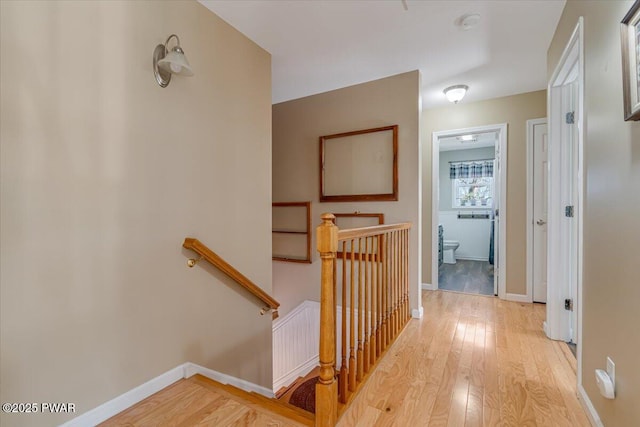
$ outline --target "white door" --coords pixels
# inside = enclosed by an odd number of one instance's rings
[[[501,159],[500,144],[496,142],[495,147],[494,174],[493,212],[494,229],[493,233],[494,262],[493,261],[494,273],[494,295],[498,295],[498,288],[500,272],[499,268],[500,252],[499,240],[500,220],[500,177]]]
[[[546,123],[542,123],[533,125],[533,220],[534,224],[533,229],[533,302],[539,302],[546,303],[547,299],[547,225],[548,203],[548,132]]]
[[[569,107],[567,110],[572,112],[574,119],[567,125],[568,129],[567,160],[565,165],[569,171],[569,175],[567,185],[567,205],[571,206],[572,214],[566,219],[569,221],[568,240],[568,245],[570,253],[569,264],[567,267],[568,271],[570,289],[571,309],[570,334],[571,342],[577,343],[577,325],[578,319],[577,315],[578,295],[577,289],[578,279],[578,259],[579,255],[578,242],[578,220],[579,188],[578,149],[579,144],[578,137],[578,128],[574,118],[579,116],[578,82],[574,80],[568,87],[569,91]]]

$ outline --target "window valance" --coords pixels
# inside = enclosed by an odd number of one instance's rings
[[[494,160],[483,160],[481,161],[470,161],[450,162],[450,179],[467,178],[474,178],[493,177]]]

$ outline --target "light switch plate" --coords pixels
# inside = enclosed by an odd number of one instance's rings
[[[606,364],[606,371],[612,382],[615,390],[615,364],[610,357],[607,357]]]

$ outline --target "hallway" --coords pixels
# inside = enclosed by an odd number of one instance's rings
[[[378,368],[339,422],[338,426],[498,426],[590,426],[585,414],[576,396],[575,385],[576,362],[565,344],[546,339],[542,330],[545,313],[543,305],[508,302],[493,298],[438,291],[422,291],[424,317],[420,321],[412,320],[385,356]]]

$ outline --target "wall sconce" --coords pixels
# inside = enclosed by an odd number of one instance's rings
[[[443,92],[449,101],[456,104],[465,97],[466,92],[469,88],[467,85],[456,85],[445,88]]]
[[[194,74],[189,63],[186,58],[182,49],[177,35],[173,34],[168,37],[166,44],[160,44],[156,46],[153,55],[153,63],[154,73],[157,83],[162,87],[167,87],[171,79],[172,74],[184,76],[193,76]],[[168,47],[169,42],[172,38],[176,38],[176,45],[169,52]]]

